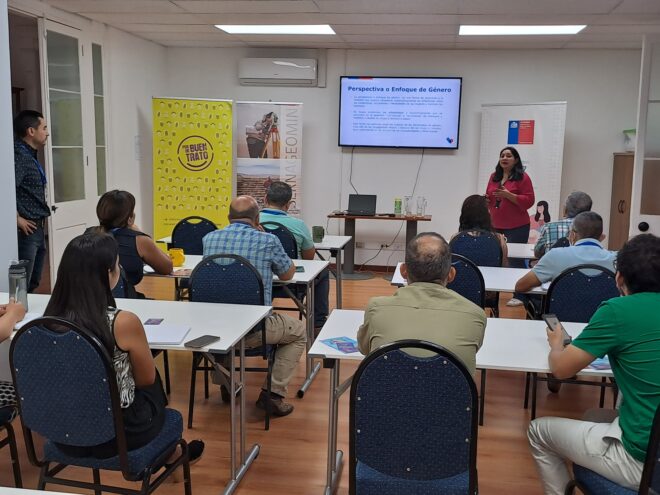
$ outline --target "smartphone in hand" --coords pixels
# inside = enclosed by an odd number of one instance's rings
[[[563,342],[564,346],[568,345],[572,342],[572,338],[567,332],[555,314],[543,314],[542,317],[548,326],[552,331],[557,331],[558,329],[562,332],[563,336]]]

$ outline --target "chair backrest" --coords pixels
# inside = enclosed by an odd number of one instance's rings
[[[482,275],[478,267],[468,259],[463,256],[456,254],[452,254],[452,266],[456,269],[456,274],[454,280],[446,286],[472,302],[483,308],[485,307],[485,283]]]
[[[120,265],[120,275],[117,284],[112,291],[113,297],[118,298],[123,298],[134,299],[139,298],[135,289],[135,288],[128,279],[124,270]]]
[[[658,466],[660,462],[660,405],[656,410],[649,439],[645,461],[639,488],[639,494],[642,495],[660,493],[660,470]]]
[[[459,233],[450,240],[450,246],[452,253],[461,255],[468,259],[478,266],[502,266],[502,251],[499,239],[494,233],[480,230],[472,230]]]
[[[96,337],[89,331],[61,318],[43,317],[32,321],[22,327],[13,339],[10,350],[10,361],[24,432],[28,453],[33,463],[36,458],[31,432],[35,432],[56,443],[79,446],[92,446],[104,443],[116,438],[122,472],[129,473],[123,422],[115,373],[110,354]]]
[[[267,232],[275,235],[280,241],[287,255],[292,259],[298,259],[298,246],[295,238],[289,229],[285,226],[276,222],[264,222],[260,224]]]
[[[439,345],[417,340],[404,340],[383,346],[366,357],[352,378],[350,405],[350,474],[349,493],[361,495],[384,493],[444,493],[442,481],[465,485],[466,491],[460,493],[475,493],[476,483],[477,422],[478,410],[477,392],[473,378],[461,360]],[[415,357],[403,350],[429,350],[432,357]],[[386,480],[394,480],[397,490],[385,490]],[[422,491],[417,483],[440,483]]]
[[[615,273],[601,266],[590,264],[585,264],[570,268],[564,271],[552,281],[545,299],[543,313],[555,313],[561,321],[578,322],[588,322],[602,302],[620,295],[615,282]]]
[[[203,255],[203,247],[202,240],[205,235],[216,230],[217,226],[211,221],[202,217],[196,216],[190,216],[179,221],[175,226],[172,232],[171,241],[171,247],[183,249],[186,255]]]
[[[570,243],[567,237],[560,237],[555,243],[550,246],[550,249],[557,248],[565,247],[569,247]]]
[[[206,257],[198,264],[192,272],[190,278],[189,297],[191,302],[201,302],[260,305],[264,305],[264,291],[262,277],[256,268],[245,258],[235,254],[220,254]]]

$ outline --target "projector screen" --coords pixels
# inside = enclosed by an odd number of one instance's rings
[[[375,77],[341,76],[340,84],[339,146],[373,147],[458,149],[462,78]]]

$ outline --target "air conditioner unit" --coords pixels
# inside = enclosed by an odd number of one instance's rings
[[[240,60],[238,73],[241,85],[266,86],[317,86],[317,60],[313,59],[289,58],[245,58]]]

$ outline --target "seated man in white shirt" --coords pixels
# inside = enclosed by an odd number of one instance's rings
[[[528,273],[517,281],[514,291],[524,293],[547,282],[552,281],[565,270],[579,265],[588,264],[598,265],[614,272],[614,262],[616,258],[616,252],[606,250],[600,243],[604,238],[603,232],[603,224],[601,216],[593,211],[579,213],[574,219],[568,237],[571,247],[553,249],[546,253]]]

